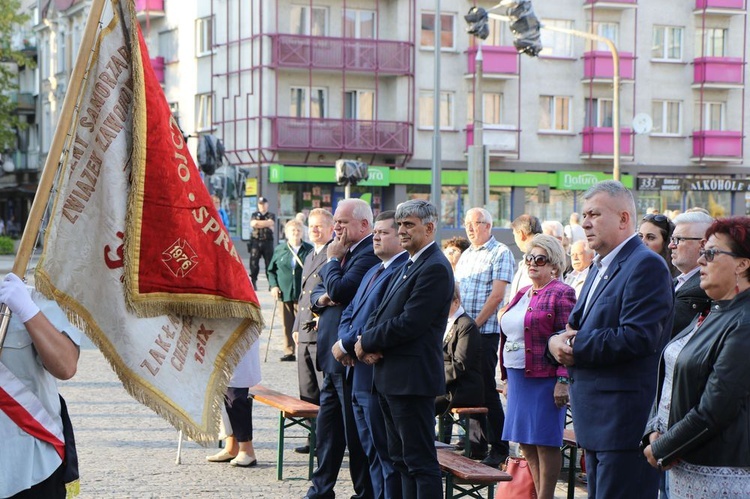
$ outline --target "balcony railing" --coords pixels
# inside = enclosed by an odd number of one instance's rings
[[[587,155],[610,156],[614,155],[614,133],[612,127],[585,127],[582,132],[583,138],[583,142],[582,153]],[[620,156],[630,156],[632,152],[631,142],[632,132],[629,128],[621,128],[620,133]]]
[[[740,12],[746,10],[745,0],[696,0],[695,7],[696,10],[721,10],[736,11]]]
[[[606,79],[611,80],[614,75],[614,67],[612,55],[609,51],[591,51],[584,53],[583,57],[584,61],[584,77],[587,79]],[[635,58],[632,53],[623,52],[619,54],[620,62],[620,79],[633,80],[634,72],[634,64]]]
[[[518,75],[519,72],[518,53],[514,46],[498,46],[482,45],[483,67],[483,74],[488,76],[493,75]],[[477,46],[469,47],[467,60],[468,64],[468,73],[475,74],[475,62]]]
[[[615,9],[622,8],[637,7],[637,0],[584,0],[584,8],[589,8],[594,7]]]
[[[11,99],[15,106],[15,111],[20,114],[34,114],[36,110],[35,96],[31,93],[23,92],[15,92],[11,95]]]
[[[518,153],[518,140],[520,131],[514,125],[484,125],[483,130],[483,141],[492,155],[513,155]],[[474,145],[474,125],[468,125],[466,130],[466,146]]]
[[[363,39],[323,37],[279,34],[273,36],[273,66],[285,68],[303,68],[372,72],[376,72],[399,75],[411,73],[410,43],[405,42]]]
[[[272,148],[276,150],[321,152],[326,151],[361,153],[411,154],[408,122],[380,121],[366,121],[318,118],[274,117],[273,122]]]
[[[159,83],[164,84],[165,82],[165,61],[164,57],[158,56],[159,57],[154,57],[150,59],[151,64],[155,74],[156,78]]]
[[[146,17],[155,18],[163,17],[165,15],[164,4],[164,0],[135,0],[135,7],[136,15],[139,21],[145,20]]]
[[[705,130],[693,132],[693,156],[696,158],[719,158],[740,159],[743,157],[742,150],[743,133],[736,131],[721,131]]]
[[[744,64],[742,58],[720,57],[702,57],[694,59],[694,83],[699,84],[704,83],[708,84],[731,85],[743,85]]]

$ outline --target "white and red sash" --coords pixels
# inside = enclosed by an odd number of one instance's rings
[[[50,415],[40,401],[5,365],[0,362],[0,408],[17,426],[30,435],[52,445],[60,457],[64,460],[64,440],[62,428]]]

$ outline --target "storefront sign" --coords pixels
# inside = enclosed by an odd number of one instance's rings
[[[567,172],[558,172],[557,184],[555,188],[565,190],[587,190],[598,182],[611,179],[611,175],[598,172],[575,172],[577,171]],[[626,187],[632,187],[632,179],[628,176],[623,176],[622,181]]]
[[[390,185],[390,168],[386,167],[368,166],[368,173],[369,177],[368,180],[360,182],[358,185],[367,186],[386,186]]]
[[[638,191],[718,191],[739,192],[750,191],[750,181],[746,180],[723,178],[717,178],[697,179],[674,177],[638,177]]]

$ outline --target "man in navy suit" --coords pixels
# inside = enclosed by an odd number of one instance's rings
[[[434,399],[443,393],[445,385],[442,344],[454,287],[453,270],[434,239],[438,220],[437,208],[428,202],[420,200],[410,200],[399,205],[396,214],[400,244],[411,255],[405,265],[393,275],[380,305],[370,317],[355,347],[358,359],[368,364],[375,363],[374,383],[386,424],[389,454],[402,478],[403,497],[411,499],[431,499],[442,497],[442,480],[434,444],[435,434]]]
[[[349,448],[349,468],[357,498],[371,498],[373,494],[368,462],[361,445],[352,412],[350,383],[346,379],[344,366],[333,357],[331,349],[338,340],[338,328],[343,310],[353,299],[365,273],[380,261],[373,251],[372,242],[372,211],[369,204],[359,199],[346,199],[339,202],[334,215],[335,238],[327,247],[328,262],[320,269],[321,282],[312,293],[311,300],[313,311],[318,314],[317,359],[317,369],[324,373],[323,383],[320,389],[320,408],[316,424],[316,446],[318,465],[313,474],[312,483],[306,497],[313,499],[334,497],[334,488],[346,448]]]
[[[671,333],[674,303],[671,277],[664,260],[635,237],[635,204],[631,193],[618,181],[604,181],[593,186],[584,194],[583,227],[590,246],[597,254],[565,331],[550,338],[548,348],[552,356],[569,369],[571,402],[577,439],[580,446],[585,449],[589,498],[657,498],[658,474],[646,461],[638,447],[655,395],[658,358]]]
[[[333,347],[332,352],[335,358],[348,367],[347,373],[352,383],[352,400],[354,416],[361,443],[368,458],[374,496],[381,499],[402,498],[401,478],[389,456],[388,451],[385,425],[377,394],[373,392],[373,366],[356,360],[355,344],[370,315],[380,303],[393,272],[400,269],[408,258],[407,252],[400,246],[395,219],[395,211],[383,211],[376,219],[373,234],[373,250],[382,263],[372,268],[364,277],[355,297],[343,312],[339,328],[339,341]]]

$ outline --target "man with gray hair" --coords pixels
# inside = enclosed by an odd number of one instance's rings
[[[571,251],[570,255],[572,268],[573,269],[565,278],[565,283],[571,286],[575,290],[576,298],[580,297],[580,292],[588,275],[590,267],[595,255],[594,251],[590,249],[586,240],[574,242],[571,246]]]
[[[672,332],[673,337],[691,323],[695,316],[707,310],[711,301],[700,286],[699,266],[697,262],[702,241],[707,230],[714,220],[710,215],[700,212],[687,212],[677,216],[673,221],[675,227],[669,245],[671,252],[672,263],[682,273],[674,280],[675,288],[675,307],[674,322]]]
[[[571,405],[578,444],[585,449],[589,498],[656,498],[658,489],[658,473],[648,465],[638,446],[655,396],[659,356],[671,333],[674,307],[671,275],[662,257],[647,248],[635,235],[635,204],[631,192],[618,181],[604,181],[596,184],[584,194],[583,227],[590,245],[597,255],[564,332],[551,336],[547,348],[553,359],[569,368]]]
[[[467,314],[474,319],[480,331],[482,340],[481,361],[485,406],[488,410],[487,417],[478,417],[483,434],[478,438],[480,449],[489,443],[490,449],[482,463],[494,467],[499,466],[509,454],[509,444],[501,438],[504,421],[504,414],[496,388],[496,371],[500,338],[497,312],[504,299],[506,287],[512,280],[515,264],[513,256],[508,247],[495,239],[491,232],[493,223],[491,214],[485,208],[471,208],[466,213],[464,223],[466,233],[471,245],[462,255],[456,267],[455,278],[459,283],[464,308]]]
[[[434,240],[438,221],[438,212],[433,204],[420,200],[410,200],[399,205],[396,212],[400,244],[410,256],[403,266],[395,271],[377,309],[372,313],[354,348],[360,361],[374,365],[374,387],[377,391],[387,430],[388,450],[395,467],[401,473],[403,498],[432,499],[442,497],[442,479],[435,448],[434,398],[443,393],[445,385],[442,344],[454,288],[453,269]]]

